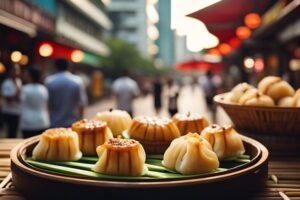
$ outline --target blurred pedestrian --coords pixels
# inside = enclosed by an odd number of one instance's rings
[[[21,112],[20,127],[22,131],[23,137],[28,138],[36,135],[41,133],[50,126],[50,122],[48,110],[47,105],[48,107],[48,92],[46,87],[41,84],[41,71],[35,68],[31,68],[28,70],[24,71],[24,80],[27,84],[22,87],[20,98],[21,100]]]
[[[153,91],[153,82],[149,77],[145,76],[142,77],[142,75],[137,82],[139,83],[140,92],[143,96],[147,96],[149,94]]]
[[[68,71],[69,69],[68,61],[64,59],[60,58],[55,60],[55,67],[56,73],[46,78],[45,83],[49,93],[49,106],[51,127],[70,127],[73,122],[83,117],[84,108],[87,104],[87,98],[83,82],[81,78],[77,76],[72,74]]]
[[[196,76],[192,76],[191,79],[192,79],[191,82],[191,88],[193,93],[197,91],[197,89],[199,89],[198,81],[198,77]]]
[[[122,76],[118,78],[113,82],[112,86],[112,90],[116,98],[117,104],[117,108],[123,110],[127,111],[132,117],[133,115],[133,110],[132,105],[134,97],[135,98],[140,94],[140,90],[136,81],[129,77],[129,73],[126,69],[122,71]]]
[[[213,98],[216,94],[216,88],[212,79],[213,77],[213,75],[211,70],[207,70],[205,75],[200,77],[199,79],[199,83],[202,88],[203,88],[205,96],[207,107],[208,105],[209,110],[214,111],[213,104]]]
[[[169,114],[171,117],[178,112],[178,101],[179,91],[179,87],[175,82],[173,79],[169,79],[171,80],[168,80],[168,110]]]
[[[162,81],[160,77],[157,77],[154,81],[153,87],[154,101],[154,105],[157,116],[158,115],[161,109],[162,105],[162,97],[161,99],[162,93]]]
[[[10,138],[14,138],[16,137],[19,125],[20,111],[20,99],[19,101],[20,92],[22,85],[22,83],[20,77],[20,70],[18,65],[14,64],[10,65],[7,65],[7,70],[8,76],[4,81],[1,88],[1,92],[3,97],[2,111],[3,117],[3,124],[7,126],[7,136]]]

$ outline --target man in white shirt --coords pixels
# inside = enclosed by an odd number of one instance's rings
[[[68,61],[64,59],[57,59],[55,62],[56,73],[46,78],[45,84],[48,90],[49,94],[49,107],[50,115],[51,127],[71,127],[72,123],[79,119],[83,117],[84,108],[87,104],[87,98],[83,82],[81,78],[75,75],[71,74],[68,70]]]
[[[17,134],[19,122],[20,110],[20,103],[19,98],[20,92],[22,85],[21,81],[19,77],[20,72],[19,67],[18,65],[12,65],[7,67],[8,73],[8,78],[4,80],[2,84],[1,91],[1,93],[3,97],[3,103],[2,107],[3,119],[4,125],[6,125],[8,130],[7,134],[9,138],[15,138]]]
[[[128,73],[129,72],[125,70],[122,72],[122,76],[114,81],[112,85],[112,89],[114,94],[115,94],[117,102],[117,108],[126,111],[132,116],[133,113],[132,104],[133,99],[139,95],[140,91],[136,81],[135,81],[129,77]]]

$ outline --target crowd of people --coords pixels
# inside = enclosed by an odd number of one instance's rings
[[[81,79],[77,76],[69,72],[69,66],[67,60],[63,59],[57,59],[54,64],[54,68],[55,73],[49,76],[43,82],[40,69],[34,68],[29,68],[22,71],[22,77],[21,79],[19,66],[15,64],[6,65],[7,71],[7,77],[3,82],[1,86],[2,106],[1,110],[2,114],[2,122],[7,130],[7,137],[12,138],[16,137],[19,129],[21,130],[23,137],[27,138],[38,134],[50,127],[68,127],[75,121],[79,119],[83,116],[83,110],[87,103],[87,96]]]
[[[148,93],[150,92],[153,97],[153,107],[155,111],[155,114],[159,116],[161,112],[163,107],[168,111],[168,115],[172,116],[179,111],[178,107],[179,103],[178,101],[180,93],[181,93],[183,84],[181,78],[174,78],[170,76],[157,76],[141,82],[137,82],[133,79],[131,77],[128,71],[124,71],[121,77],[115,80],[112,85],[112,90],[116,100],[118,109],[125,110],[132,115],[133,113],[133,99],[144,93]],[[204,95],[203,97],[206,101],[207,108],[211,112],[215,112],[213,101],[213,97],[217,92],[217,85],[214,80],[212,72],[208,70],[204,75],[198,77],[194,77],[194,81],[190,81],[191,87],[193,91],[197,88],[202,90]],[[144,88],[144,92],[140,91]],[[215,116],[211,116],[214,118]],[[194,99],[196,101],[198,100]]]
[[[42,72],[37,68],[27,68],[22,70],[22,77],[19,66],[15,64],[7,65],[7,78],[2,82],[1,89],[2,104],[1,109],[1,121],[7,131],[6,137],[15,138],[19,130],[21,130],[22,136],[26,138],[36,135],[51,127],[70,127],[72,123],[84,117],[84,109],[88,103],[87,96],[83,82],[81,78],[71,73],[68,61],[64,59],[56,59],[54,63],[54,73],[43,80]],[[167,102],[167,110],[170,117],[178,112],[178,99],[182,84],[181,85],[180,80],[162,76],[158,76],[150,80],[148,86],[153,96],[153,106],[156,115],[160,115],[164,103]],[[116,108],[127,111],[133,117],[133,100],[137,97],[141,95],[141,85],[132,78],[127,70],[123,70],[121,76],[112,82],[111,91],[116,101]],[[212,98],[215,94],[215,88],[212,79],[212,75],[209,70],[206,75],[194,80],[194,87],[200,86],[204,92],[208,108],[212,108]]]

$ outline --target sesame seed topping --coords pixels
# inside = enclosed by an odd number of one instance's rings
[[[110,140],[106,143],[113,146],[114,147],[132,147],[138,144],[138,142],[134,140],[130,139],[124,139],[114,138],[112,139],[108,139]]]
[[[177,114],[173,117],[176,119],[180,121],[183,120],[196,120],[203,119],[203,118],[200,114],[196,113],[192,113],[188,112],[187,114]]]
[[[104,127],[106,124],[106,122],[104,122],[97,120],[93,120],[83,119],[81,120],[80,120],[74,123],[73,126],[80,128],[94,129],[95,128]]]

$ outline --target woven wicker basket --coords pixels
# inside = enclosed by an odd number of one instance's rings
[[[259,106],[247,106],[231,103],[225,100],[228,93],[225,93],[214,96],[214,101],[224,109],[231,119],[234,125],[237,130],[242,131],[253,134],[278,135],[296,135],[300,136],[300,108],[281,107],[273,106],[275,107]]]

